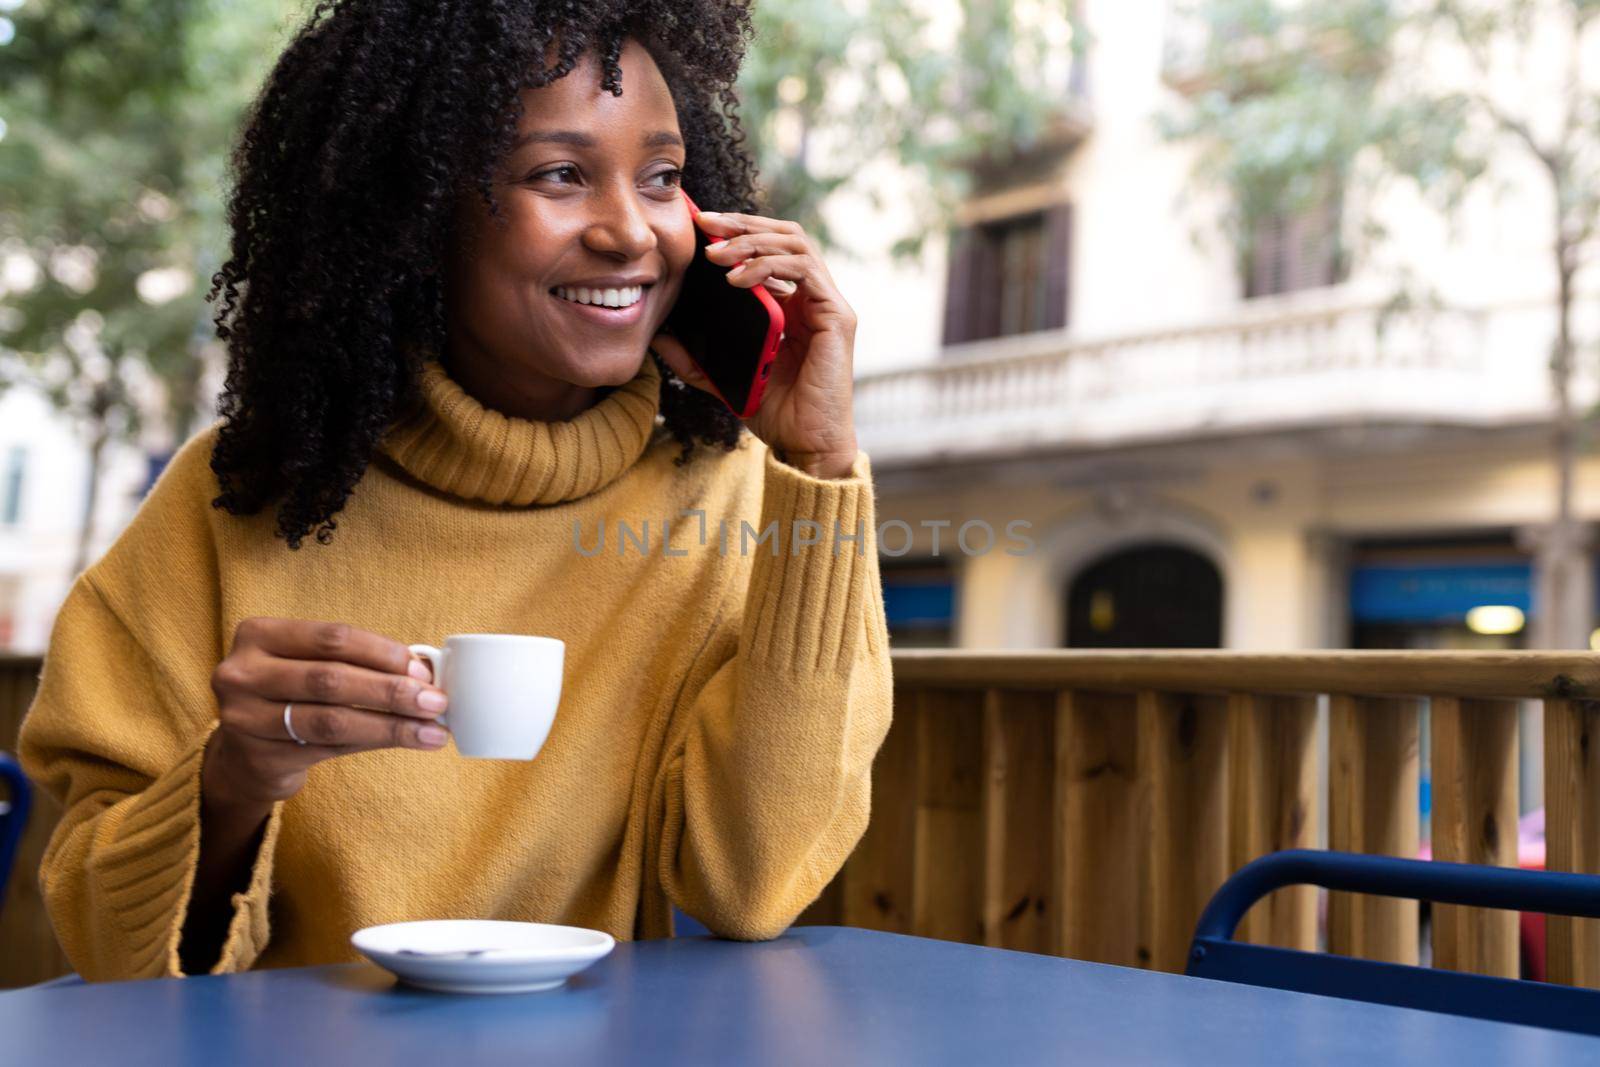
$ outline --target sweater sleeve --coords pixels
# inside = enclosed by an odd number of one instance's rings
[[[181,975],[179,945],[198,862],[200,835],[200,770],[204,747],[218,719],[209,680],[219,656],[214,556],[204,503],[194,499],[206,490],[207,436],[196,437],[173,460],[123,533],[101,559],[75,580],[55,617],[38,689],[19,733],[19,755],[25,772],[63,808],[39,869],[41,890],[58,939],[76,971],[92,981]],[[232,920],[214,974],[248,968],[267,942],[267,896],[281,812],[278,804],[269,819],[246,892],[235,895]]]
[[[73,967],[88,980],[112,980],[181,975],[179,944],[198,861],[200,842],[200,772],[203,750],[215,722],[197,723],[191,709],[178,706],[158,664],[111,609],[88,577],[79,578],[56,617],[37,694],[23,725],[19,747],[24,770],[60,803],[64,811],[47,847],[39,873],[41,889],[57,935]],[[267,941],[266,899],[281,807],[272,812],[246,893],[234,895],[234,914],[214,974],[248,968]]]
[[[779,935],[835,876],[865,830],[869,814],[871,763],[889,728],[892,706],[892,676],[877,553],[872,481],[866,453],[859,453],[849,476],[837,480],[814,478],[777,460],[769,450],[764,461],[760,527],[751,533],[748,585],[727,598],[688,676],[669,738],[663,780],[660,880],[671,901],[721,936],[758,941]],[[754,540],[773,524],[773,538],[764,544]],[[739,533],[729,531],[731,552]]]

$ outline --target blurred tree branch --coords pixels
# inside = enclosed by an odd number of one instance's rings
[[[740,80],[741,111],[760,164],[769,212],[799,221],[825,245],[848,245],[827,224],[822,205],[836,193],[855,188],[883,206],[866,173],[870,164],[886,160],[910,171],[914,183],[902,194],[914,220],[892,250],[896,256],[919,256],[927,236],[943,229],[970,190],[973,164],[1032,149],[1075,99],[1074,69],[1084,54],[1083,32],[1074,32],[1074,0],[954,0],[943,8],[909,0],[794,0],[785,4],[762,3],[754,11],[757,35]]]
[[[194,430],[204,358],[220,359],[195,282],[209,277],[225,244],[222,182],[234,128],[269,59],[260,45],[272,39],[282,4],[223,0],[82,0],[72,3],[27,3],[14,12],[15,38],[0,49],[0,119],[6,123],[0,155],[0,358],[0,388],[25,382],[39,389],[79,426],[90,457],[75,573],[86,564],[102,464],[108,444],[137,441],[149,416],[159,420],[169,439],[180,442]]]

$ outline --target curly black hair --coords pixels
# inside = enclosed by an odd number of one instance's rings
[[[453,207],[473,182],[492,214],[499,216],[491,175],[515,142],[522,92],[565,77],[589,53],[599,57],[603,90],[622,93],[619,57],[629,37],[644,45],[661,69],[674,99],[687,153],[681,184],[699,205],[711,210],[756,212],[756,167],[745,146],[733,88],[752,30],[748,0],[320,0],[281,56],[249,110],[231,158],[230,257],[213,277],[207,302],[222,294],[213,322],[228,351],[228,372],[217,410],[223,420],[210,462],[222,491],[211,504],[247,516],[278,500],[277,533],[295,550],[308,533],[325,545],[385,431],[419,404],[423,353],[444,351],[443,261],[453,240]],[[732,450],[743,424],[720,400],[682,383],[652,351],[662,375],[661,412],[686,464],[698,440]]]

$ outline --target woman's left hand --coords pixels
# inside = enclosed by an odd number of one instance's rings
[[[743,288],[766,285],[784,312],[785,328],[759,410],[744,423],[788,464],[820,478],[846,477],[858,456],[852,409],[854,336],[858,320],[832,280],[812,239],[794,222],[747,214],[700,212],[699,223],[707,233],[725,240],[706,249],[708,258],[721,265],[743,264],[727,276],[730,284]],[[657,334],[651,345],[674,372],[690,386],[714,392],[683,346],[668,334]]]

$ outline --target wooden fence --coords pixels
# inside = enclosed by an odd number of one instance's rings
[[[912,649],[894,653],[896,720],[875,767],[872,821],[857,851],[804,918],[1177,971],[1201,906],[1230,871],[1268,850],[1312,845],[1324,804],[1330,848],[1414,856],[1419,837],[1419,746],[1423,707],[1430,707],[1433,852],[1440,859],[1510,865],[1516,856],[1518,700],[1543,701],[1548,865],[1552,869],[1600,873],[1600,719],[1600,657],[1563,653],[980,652]],[[40,798],[0,920],[0,988],[40,980],[68,969],[54,943],[33,876],[56,813]],[[1406,962],[1418,959],[1418,908],[1414,902],[1331,894],[1327,920],[1328,948],[1342,953]],[[1474,908],[1435,908],[1433,950],[1435,965],[1514,977],[1518,964],[1516,915]],[[1253,909],[1242,932],[1253,941],[1305,948],[1317,946],[1316,896],[1308,889],[1281,890]],[[1600,987],[1600,921],[1550,919],[1547,962],[1553,980]],[[40,668],[38,658],[0,656],[0,747],[11,749]],[[1327,697],[1328,774],[1317,775],[1318,704]]]
[[[1513,866],[1517,849],[1518,701],[1542,700],[1549,869],[1600,872],[1600,743],[1600,657],[1563,653],[1344,652],[1265,654],[1218,652],[984,652],[912,649],[895,653],[896,720],[875,767],[872,821],[857,851],[804,918],[1173,971],[1181,970],[1198,912],[1229,872],[1267,851],[1312,845],[1324,804],[1329,848],[1415,857],[1419,840],[1419,745],[1423,707],[1431,708],[1432,849],[1438,859]],[[1327,949],[1368,958],[1415,963],[1419,955],[1418,904],[1398,899],[1329,894]],[[1442,906],[1433,910],[1433,964],[1514,978],[1519,968],[1517,916],[1508,912]],[[1308,949],[1319,947],[1315,890],[1281,889],[1252,910],[1241,932],[1251,941]],[[1600,921],[1551,918],[1546,926],[1551,980],[1600,987]],[[1327,776],[1317,775],[1318,705],[1327,698]]]

